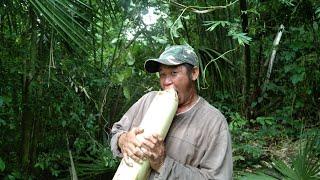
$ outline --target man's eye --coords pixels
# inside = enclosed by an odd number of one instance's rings
[[[179,72],[175,71],[172,71],[171,74],[173,75],[175,75]]]

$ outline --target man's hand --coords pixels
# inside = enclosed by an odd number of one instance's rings
[[[143,144],[141,149],[146,156],[149,160],[152,169],[153,169],[158,172],[159,172],[160,169],[164,162],[166,154],[165,153],[165,148],[163,140],[159,135],[155,134],[147,136],[144,137],[144,140],[145,139],[142,144]]]
[[[141,164],[144,157],[143,151],[142,153],[141,149],[142,143],[138,140],[136,136],[139,134],[143,133],[143,129],[139,128],[134,128],[128,132],[124,133],[119,137],[118,142],[118,146],[119,146],[124,157],[123,157],[125,161],[128,166],[132,166],[132,162],[130,162],[129,157],[135,161]]]

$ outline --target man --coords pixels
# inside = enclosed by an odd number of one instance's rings
[[[232,179],[232,156],[231,141],[227,123],[221,112],[212,106],[205,100],[197,94],[195,82],[199,76],[198,59],[196,54],[190,46],[182,45],[175,45],[165,50],[158,59],[150,59],[146,61],[145,66],[146,71],[152,73],[159,72],[160,78],[160,85],[162,89],[174,88],[177,92],[179,101],[177,111],[165,140],[162,139],[156,134],[146,137],[142,143],[136,139],[136,135],[142,133],[143,129],[138,128],[139,125],[156,92],[149,92],[137,101],[125,114],[120,121],[114,124],[112,130],[111,149],[115,155],[126,159],[130,156],[134,161],[140,162],[144,159],[149,159],[152,170],[149,179],[161,179],[165,180],[178,179],[185,180],[218,179],[225,180]],[[126,161],[129,166],[130,162]]]

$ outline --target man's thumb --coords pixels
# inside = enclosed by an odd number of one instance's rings
[[[139,127],[138,127],[134,129],[134,133],[136,134],[140,134],[144,132],[144,129]]]

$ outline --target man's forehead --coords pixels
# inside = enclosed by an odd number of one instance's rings
[[[168,69],[169,70],[179,69],[184,66],[182,65],[167,65],[161,64],[159,67],[159,71]]]

